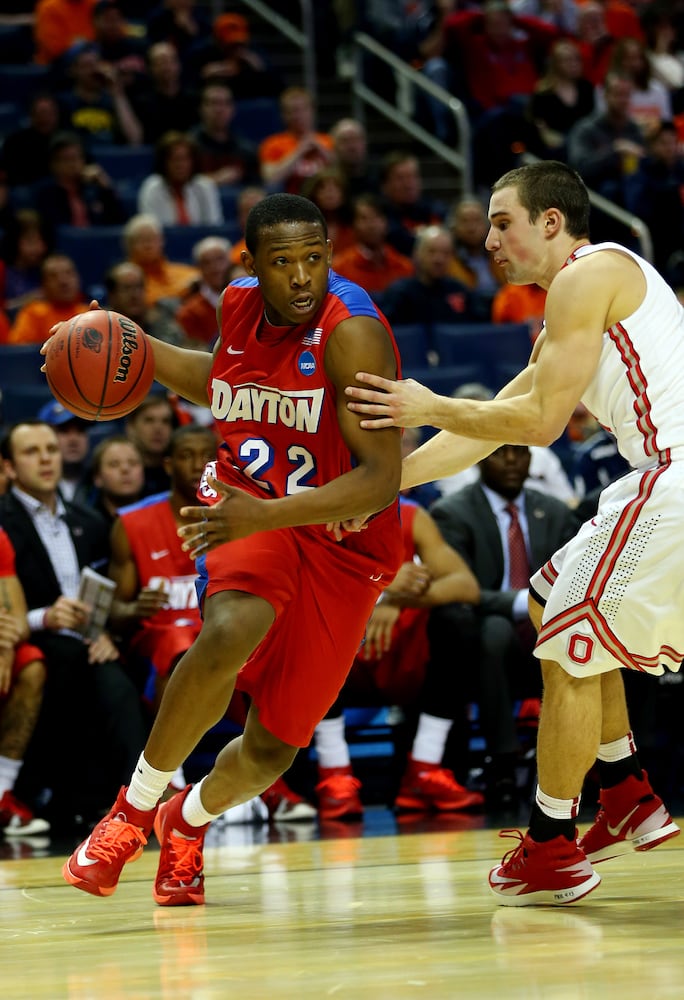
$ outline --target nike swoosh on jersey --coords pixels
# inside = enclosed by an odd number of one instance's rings
[[[227,348],[227,353],[230,354],[236,355],[243,354],[245,350],[238,350],[233,348],[229,345]]]
[[[152,560],[157,560],[169,554],[168,548],[163,550],[153,551],[149,554]]]
[[[610,835],[614,837],[617,837],[621,835],[623,830],[630,819],[638,809],[640,807],[637,805],[613,828],[608,822],[607,825],[607,829]]]
[[[87,856],[86,851],[90,841],[90,835],[79,849],[77,856],[77,864],[82,867],[88,867],[97,863],[98,859],[94,859]]]

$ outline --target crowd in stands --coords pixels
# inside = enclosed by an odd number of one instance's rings
[[[200,627],[192,567],[174,532],[217,445],[209,413],[156,389],[127,419],[93,427],[53,401],[41,380],[37,350],[54,324],[88,309],[92,299],[135,320],[151,337],[209,352],[218,337],[216,306],[225,283],[243,274],[244,224],[251,207],[274,190],[298,193],[318,205],[329,227],[335,271],[362,286],[395,326],[406,373],[432,380],[437,391],[486,399],[500,388],[505,370],[440,354],[436,330],[524,329],[522,356],[505,360],[519,369],[543,322],[545,292],[537,286],[509,286],[485,248],[487,186],[526,152],[574,165],[590,188],[644,221],[652,237],[654,263],[684,301],[684,12],[679,4],[622,0],[378,0],[316,15],[318,31],[330,30],[341,66],[352,28],[363,29],[463,102],[471,122],[474,188],[449,204],[433,197],[419,150],[401,133],[378,149],[362,122],[346,115],[323,127],[314,95],[262,53],[243,9],[221,11],[193,0],[40,0],[0,27],[0,162],[0,594],[0,829],[8,838],[74,830],[97,820],[135,763],[168,676]],[[410,734],[397,774],[388,776],[384,799],[401,813],[470,811],[515,804],[532,765],[541,683],[527,611],[527,579],[594,509],[599,490],[626,470],[611,436],[581,407],[554,448],[502,447],[477,467],[402,497],[405,564],[378,604],[344,690],[315,733],[310,781],[300,769],[241,812],[242,818],[334,822],[361,818],[367,800],[345,736],[345,711],[357,705],[389,708],[406,721]],[[114,598],[107,622],[95,630],[80,589],[85,566],[113,580]],[[5,379],[4,364],[21,345],[35,345],[30,394]],[[415,112],[441,140],[454,140],[454,123],[439,103],[418,99]],[[370,58],[364,66],[368,84],[393,101],[396,81]],[[648,746],[676,736],[653,736],[659,716],[658,686],[647,711],[637,684]],[[594,237],[629,243],[635,235],[597,212]],[[86,772],[86,797],[75,802],[67,776],[75,766]],[[238,695],[225,722],[239,730],[246,706]],[[405,448],[420,444],[420,432],[406,431]],[[474,732],[485,749],[476,762],[472,750]]]

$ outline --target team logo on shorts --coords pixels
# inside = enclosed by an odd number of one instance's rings
[[[578,633],[574,633],[569,636],[568,651],[568,656],[574,662],[581,664],[587,664],[592,658],[594,650],[594,640],[589,636]]]
[[[307,377],[313,375],[316,371],[316,361],[313,354],[309,351],[304,351],[299,357],[297,364],[301,374]]]

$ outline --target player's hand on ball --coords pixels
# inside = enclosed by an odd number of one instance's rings
[[[211,475],[207,475],[205,484],[221,498],[214,506],[183,507],[180,512],[183,519],[189,522],[178,529],[178,534],[183,542],[182,548],[194,559],[229,541],[235,540],[269,528],[266,508],[268,501],[258,499],[243,491],[230,486],[216,479]]]
[[[431,423],[430,418],[436,397],[432,391],[413,379],[395,381],[370,373],[360,372],[356,374],[357,381],[368,384],[368,388],[357,386],[347,386],[345,392],[349,400],[347,404],[348,409],[363,416],[359,426],[365,429],[381,429],[394,426],[407,427],[416,427]]]
[[[50,342],[50,341],[59,331],[67,321],[59,321],[50,328],[48,338],[42,345],[39,352],[43,357],[47,354]],[[94,299],[90,301],[89,310],[96,310],[101,308],[99,301]],[[40,370],[44,373],[47,370],[44,363]]]

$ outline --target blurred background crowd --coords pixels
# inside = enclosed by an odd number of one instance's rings
[[[228,280],[241,275],[244,221],[252,205],[273,191],[297,192],[320,206],[333,241],[333,269],[364,287],[394,325],[405,372],[446,394],[488,398],[524,364],[543,320],[545,292],[536,286],[509,287],[486,250],[488,187],[502,172],[534,157],[562,159],[579,171],[591,192],[593,238],[618,240],[649,257],[684,302],[684,0],[333,0],[279,0],[266,15],[264,4],[160,0],[5,0],[0,15],[0,582],[0,824],[8,840],[77,831],[95,821],[131,771],[169,673],[200,627],[192,574],[174,530],[217,446],[210,414],[156,388],[139,409],[122,421],[90,425],[51,400],[37,354],[52,325],[87,309],[92,299],[135,320],[153,338],[210,351],[218,334],[215,305]],[[531,788],[541,684],[526,607],[527,579],[595,508],[598,491],[626,469],[611,437],[580,407],[552,449],[504,447],[474,469],[403,497],[406,563],[375,611],[348,683],[290,775],[231,821],[359,823],[368,804],[388,803],[401,817],[515,810]],[[646,764],[670,796],[681,796],[680,675],[668,674],[646,686],[629,677],[636,731]],[[114,581],[114,599],[104,630],[92,633],[79,587],[86,565]],[[215,748],[208,737],[174,785],[198,773]],[[239,730],[246,706],[237,696],[216,739]],[[75,768],[86,773],[87,796],[74,802],[69,779]],[[421,444],[420,432],[406,431],[405,450]]]

